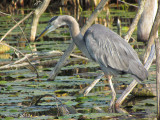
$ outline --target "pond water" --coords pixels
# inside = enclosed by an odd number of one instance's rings
[[[43,65],[35,65],[40,77],[36,79],[36,74],[30,66],[24,67],[0,70],[0,118],[13,119],[55,119],[53,118],[62,119],[156,119],[156,98],[154,97],[146,98],[148,97],[129,97],[123,104],[121,109],[113,111],[109,110],[109,105],[111,98],[111,92],[108,81],[104,78],[98,83],[85,98],[82,94],[85,88],[92,83],[92,82],[101,72],[98,64],[91,61],[70,57],[65,65],[54,81],[47,81],[48,76],[61,56],[58,55],[51,58],[44,58],[40,61],[56,61],[51,63],[47,62]],[[34,45],[39,53],[43,53],[55,50],[65,51],[70,43],[72,42],[67,27],[62,27],[51,33],[45,36],[40,40],[33,43],[28,43],[24,38],[19,28],[17,27],[3,40],[10,45],[19,49],[22,53],[27,54],[31,53],[30,47]],[[105,8],[94,22],[107,26],[114,31],[117,32],[117,18],[121,19],[122,29],[122,36],[125,35],[136,13],[136,9],[121,5],[118,9],[114,5],[110,5],[109,8]],[[41,16],[38,28],[37,35],[43,31],[51,17],[62,14],[72,15],[77,19],[81,28],[85,23],[85,22],[91,14],[94,8],[91,8],[77,12],[71,8],[63,7],[60,10],[56,8],[53,12],[49,9]],[[0,46],[0,63],[2,64],[14,62],[23,56],[11,49],[4,46]],[[128,74],[124,76],[117,76],[112,79],[115,86],[118,98],[127,85],[133,80]],[[0,30],[0,36],[3,36],[15,23],[10,16],[3,15],[0,18],[1,25]],[[14,20],[18,21],[24,17],[31,10],[27,9],[19,9],[13,13]],[[142,84],[151,83],[155,84],[155,64],[153,64],[149,71],[149,80],[144,81]],[[142,49],[143,43],[134,41],[130,43],[138,53],[140,57],[143,55],[144,49]],[[29,40],[31,18],[20,24]],[[82,55],[80,51],[76,48],[73,53],[78,55]],[[71,114],[66,114],[65,105],[67,108]],[[1,48],[6,49],[5,53],[1,52]],[[136,30],[132,37],[136,39]],[[60,101],[56,100],[55,95]],[[39,99],[38,103],[35,102]]]

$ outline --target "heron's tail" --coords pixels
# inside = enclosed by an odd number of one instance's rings
[[[131,61],[133,62],[129,65],[129,69],[128,72],[133,75],[139,79],[139,81],[144,81],[142,80],[148,79],[148,72],[144,67],[142,63],[135,61]]]

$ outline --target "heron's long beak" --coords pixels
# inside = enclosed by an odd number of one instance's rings
[[[41,38],[45,35],[55,30],[56,28],[52,25],[48,25],[50,26],[47,26],[43,32],[37,37],[36,36],[36,40],[40,39]]]

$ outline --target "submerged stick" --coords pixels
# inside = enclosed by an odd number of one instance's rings
[[[66,50],[64,54],[61,58],[60,60],[56,65],[52,71],[48,79],[49,80],[54,80],[56,76],[62,67],[63,67],[64,63],[71,53],[75,48],[75,45],[73,41],[69,46],[67,50]],[[93,22],[98,15],[102,10],[103,8],[109,0],[102,0],[98,5],[94,12],[92,14],[89,18],[88,20],[81,30],[81,33],[84,34],[85,32]]]
[[[103,73],[97,77],[96,78],[90,85],[91,86],[88,86],[86,90],[84,92],[84,96],[86,96],[91,90],[100,80],[104,75]]]
[[[130,85],[129,85],[118,99],[116,102],[115,106],[118,107],[119,107],[128,95],[134,88],[138,83],[137,80],[133,80]]]
[[[5,69],[15,68],[27,66],[29,65],[29,63],[27,64],[26,62],[28,58],[30,61],[41,60],[39,59],[49,58],[60,55],[63,55],[63,52],[59,51],[57,51],[53,50],[53,51],[42,53],[38,53],[38,52],[31,54],[27,54],[22,58],[16,61],[9,64],[8,64],[1,66],[0,65],[0,70]],[[73,54],[71,54],[71,56],[76,58],[88,61],[88,59],[82,56],[77,55]],[[47,64],[47,61],[41,62],[39,61],[37,62],[33,62],[31,63],[37,65],[42,65],[46,63]],[[52,60],[52,62],[50,61],[48,61],[49,63],[57,63],[57,61]]]
[[[12,15],[5,13],[0,11],[0,13],[6,15],[11,16],[12,20],[17,24],[18,24],[16,20],[14,19]],[[27,41],[28,41],[26,36],[21,26],[19,24],[18,26],[20,29],[23,35],[26,40]]]
[[[47,96],[55,98],[55,100],[59,102],[61,104],[62,108],[63,109],[59,112],[62,112],[63,115],[66,115],[71,114],[69,110],[68,110],[66,105],[63,104],[61,100],[54,95],[48,94],[44,94],[46,95],[37,96],[32,99],[32,101],[31,105],[39,106],[38,105],[38,104],[42,98],[47,97]],[[59,111],[59,107],[57,105],[57,107]]]

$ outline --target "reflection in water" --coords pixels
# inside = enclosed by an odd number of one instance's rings
[[[0,43],[0,54],[2,54],[9,51],[10,49],[10,47],[3,45],[3,41],[1,45]]]
[[[4,54],[0,54],[0,59],[9,59],[10,58],[10,54],[8,54],[2,53]],[[2,65],[2,64],[1,63],[1,65]]]
[[[0,44],[0,59],[9,59],[10,58],[10,54],[6,53],[7,52],[11,49],[9,47],[2,44]],[[2,63],[1,65],[3,65]],[[3,42],[2,41],[2,43],[3,43]]]

